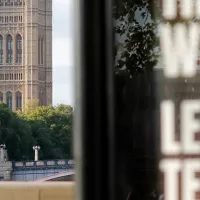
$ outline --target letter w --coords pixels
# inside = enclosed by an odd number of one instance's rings
[[[198,24],[190,24],[187,30],[187,26],[179,23],[174,26],[174,28],[168,24],[161,25],[161,47],[162,59],[164,66],[164,73],[166,77],[172,78],[176,78],[180,76],[187,77],[191,77],[195,76],[196,72],[198,55],[199,39],[199,28]]]

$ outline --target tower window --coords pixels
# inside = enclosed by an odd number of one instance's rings
[[[19,34],[18,33],[16,40],[16,63],[21,64],[22,62],[22,36]]]
[[[0,102],[3,102],[3,94],[4,93],[0,92]]]
[[[13,42],[12,37],[13,36],[9,35],[7,37],[7,63],[11,64],[12,63],[13,51]]]
[[[7,105],[12,111],[12,93],[10,91],[6,93],[8,94],[6,95],[7,99]]]
[[[16,93],[16,108],[17,110],[21,110],[22,106],[22,93],[18,91]]]
[[[4,74],[0,74],[0,80],[4,80]]]
[[[43,54],[44,48],[43,47],[44,43],[43,45],[44,41],[44,39],[42,37],[41,42],[41,64],[43,64]]]
[[[0,35],[0,64],[3,64],[3,37],[4,36]]]
[[[40,54],[41,50],[40,47],[41,49],[40,45],[41,41],[40,43],[40,37],[38,40],[38,62],[39,66],[41,62],[40,61]]]

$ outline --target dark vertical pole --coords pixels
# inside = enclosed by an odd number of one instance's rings
[[[112,4],[111,0],[76,0],[75,3],[75,47],[75,69],[76,83],[75,87],[76,93],[75,113],[74,122],[74,152],[76,163],[77,199],[82,199],[86,200],[90,199],[95,200],[99,200],[114,199],[114,159],[114,146],[113,113],[113,102],[112,55]]]

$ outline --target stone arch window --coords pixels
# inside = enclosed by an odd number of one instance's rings
[[[43,58],[44,54],[43,56],[44,52],[44,38],[42,36],[41,41],[41,64],[44,64],[44,58],[43,60],[44,56]]]
[[[19,91],[17,91],[16,94],[16,108],[17,110],[21,110],[22,106],[22,93]]]
[[[38,39],[38,64],[40,64],[40,59],[41,55],[40,57],[41,52],[40,45],[41,44],[40,37]]]
[[[45,101],[44,92],[42,89],[40,92],[39,90],[39,102],[40,106],[41,106],[45,105]]]
[[[16,37],[16,63],[21,64],[22,62],[22,37],[19,33]]]
[[[6,39],[7,43],[7,63],[11,64],[12,63],[13,53],[13,40],[11,35],[7,35],[7,41]]]
[[[0,92],[0,102],[3,102],[3,94],[4,93]]]
[[[4,36],[0,35],[0,64],[3,64],[3,37]]]
[[[8,107],[12,110],[12,91],[11,93],[10,91],[6,93],[6,102]]]

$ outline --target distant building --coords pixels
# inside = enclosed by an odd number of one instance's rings
[[[41,105],[47,105],[52,104],[52,0],[0,0],[0,75],[0,101],[6,103],[11,110],[23,110],[24,106],[29,100],[38,99]]]

